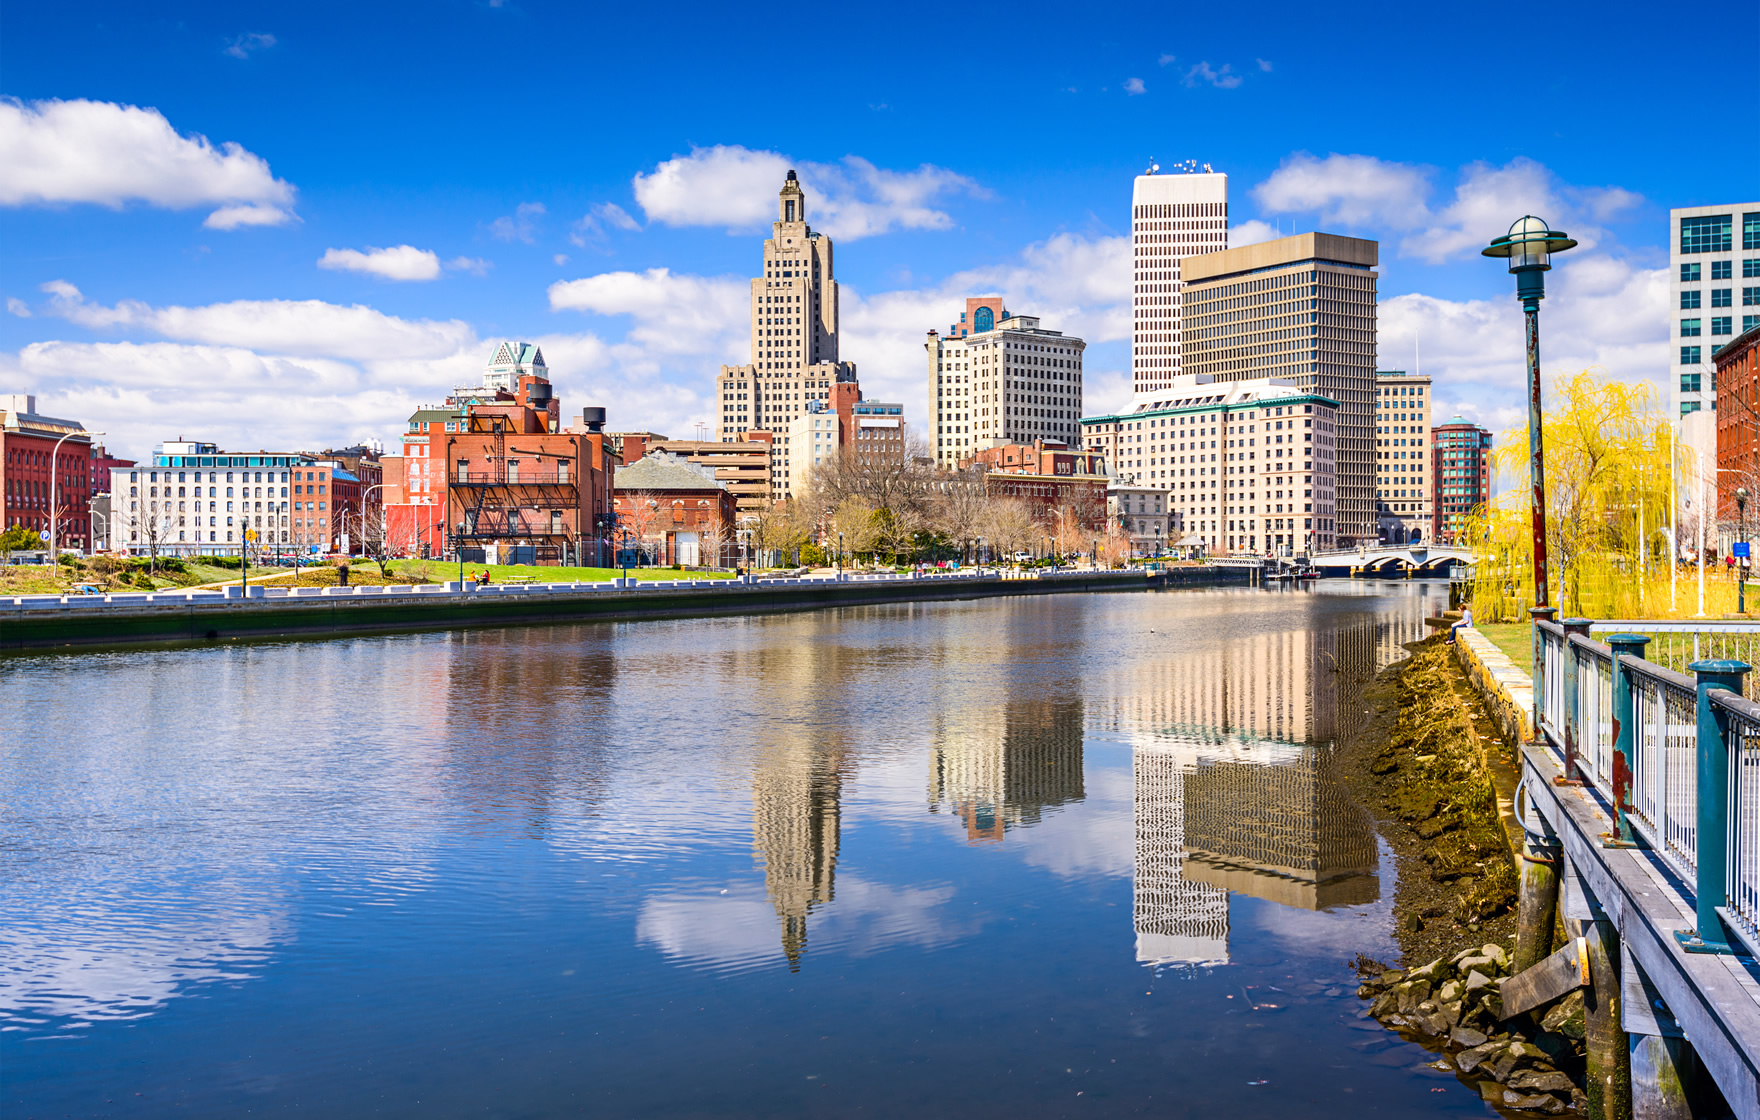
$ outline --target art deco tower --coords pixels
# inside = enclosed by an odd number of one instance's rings
[[[716,383],[720,415],[717,438],[724,442],[738,441],[754,428],[784,434],[809,400],[827,400],[833,382],[855,380],[855,367],[838,360],[839,331],[838,288],[834,278],[832,240],[807,224],[807,197],[791,169],[778,196],[778,217],[763,247],[762,275],[750,280],[750,362],[741,366],[722,366]],[[788,436],[779,434],[778,443],[786,443]]]

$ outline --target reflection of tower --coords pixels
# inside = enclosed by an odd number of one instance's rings
[[[1149,962],[1185,962],[1226,961],[1228,956],[1228,890],[1189,880],[1183,874],[1185,859],[1184,785],[1197,754],[1189,748],[1139,746],[1133,753],[1135,845],[1134,918],[1137,960]]]
[[[1028,827],[1039,822],[1044,810],[1084,798],[1083,755],[1084,718],[1081,700],[1014,701],[1005,705],[999,722],[994,713],[959,713],[948,726],[938,727],[930,754],[930,809],[949,803],[966,824],[969,841],[1000,841],[1008,828]]]
[[[1203,762],[1184,778],[1186,875],[1205,883],[1303,909],[1319,909],[1370,902],[1378,898],[1377,849],[1367,816],[1338,782],[1329,750],[1302,747],[1293,758],[1269,764],[1221,760]]]
[[[757,760],[753,782],[754,812],[754,848],[764,859],[766,888],[780,920],[782,945],[792,968],[797,968],[807,937],[807,916],[814,906],[832,901],[840,834],[841,759],[837,754],[801,742],[780,746]]]

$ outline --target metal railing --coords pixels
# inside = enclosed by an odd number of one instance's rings
[[[1688,951],[1726,951],[1733,936],[1760,953],[1760,705],[1742,696],[1751,662],[1715,655],[1760,648],[1760,627],[1639,625],[1631,632],[1596,623],[1608,641],[1591,639],[1587,624],[1540,621],[1537,626],[1539,716],[1543,741],[1561,760],[1565,779],[1579,780],[1600,793],[1614,822],[1607,843],[1650,849],[1693,890],[1698,928],[1679,935]],[[1659,635],[1672,635],[1676,643],[1661,650],[1663,659],[1683,661],[1692,676],[1646,656]],[[1711,656],[1685,660],[1689,647]]]
[[[1744,622],[1625,620],[1597,620],[1590,625],[1589,632],[1599,638],[1616,633],[1638,634],[1652,639],[1644,652],[1644,660],[1686,674],[1693,661],[1712,659],[1730,659],[1760,666],[1760,624]],[[1760,701],[1760,674],[1744,681],[1744,696]]]
[[[455,472],[449,476],[450,485],[504,485],[513,486],[536,485],[575,485],[574,472],[545,472],[529,471],[507,472]]]

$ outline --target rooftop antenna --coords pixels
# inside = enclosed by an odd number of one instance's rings
[[[1160,170],[1159,164],[1155,160],[1153,156],[1151,156],[1149,166],[1145,174],[1152,175],[1156,173]]]

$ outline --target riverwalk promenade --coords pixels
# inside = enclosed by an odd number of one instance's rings
[[[1630,1116],[1685,1117],[1679,1086],[1694,1072],[1689,1047],[1738,1118],[1760,1120],[1760,822],[1760,706],[1742,697],[1746,662],[1695,659],[1683,674],[1643,657],[1654,636],[1620,631],[1597,641],[1587,620],[1538,623],[1538,686],[1476,631],[1462,630],[1459,655],[1507,729],[1526,734],[1519,812],[1527,839],[1523,859],[1523,925],[1544,938],[1526,956],[1547,954],[1555,911],[1572,934],[1576,954],[1589,1015],[1590,1077],[1616,1104],[1621,1085],[1629,1085]],[[1597,625],[1595,630],[1681,629],[1629,622]],[[1707,627],[1704,642],[1728,642],[1727,627]]]
[[[0,649],[380,632],[549,622],[723,615],[886,603],[1247,583],[1250,574],[1243,569],[1192,567],[1149,572],[1076,570],[1048,572],[978,571],[951,573],[855,574],[781,578],[749,576],[733,579],[615,580],[595,582],[480,585],[473,583],[339,587],[226,586],[216,589],[94,595],[28,595],[0,599]]]

